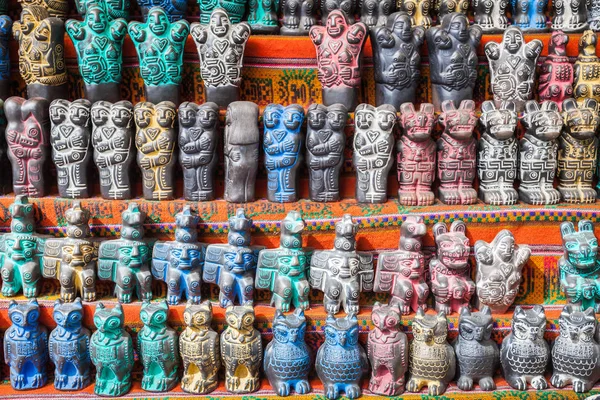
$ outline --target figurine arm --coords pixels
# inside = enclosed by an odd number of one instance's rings
[[[495,61],[499,59],[500,53],[500,46],[498,43],[492,42],[488,42],[485,46],[484,51],[486,55],[490,61],[493,60]]]
[[[313,43],[318,46],[322,44],[323,43],[325,28],[321,26],[316,26],[316,25],[310,28],[309,35]]]
[[[434,47],[438,49],[448,49],[452,48],[452,41],[448,33],[436,27],[434,27],[429,29],[428,34],[429,32],[428,43],[430,40]]]
[[[416,51],[418,55],[418,48],[424,43],[425,37],[425,29],[421,26],[415,26],[417,27],[413,27],[413,37],[414,45],[417,47]]]
[[[542,42],[540,40],[536,39],[526,44],[526,51],[525,53],[528,59],[535,60],[540,56],[543,46]]]
[[[123,40],[127,33],[127,24],[125,20],[120,18],[114,20],[110,28],[110,33],[114,41],[119,41]]]
[[[208,38],[207,27],[202,25],[198,23],[193,23],[191,26],[190,33],[192,37],[196,42],[198,44],[205,44]]]
[[[395,41],[393,37],[392,32],[386,27],[380,26],[375,28],[374,34],[377,42],[382,48],[393,48],[395,45]]]
[[[141,27],[142,24],[138,22],[130,22],[128,26],[128,28],[129,34],[134,42],[139,42],[137,43],[144,41],[145,37],[146,37],[146,33]]]
[[[174,29],[171,30],[171,37],[173,41],[178,42],[184,42],[186,39],[189,33],[189,28],[190,30],[189,23],[185,20],[180,20],[174,24]]]
[[[250,36],[251,32],[250,26],[246,22],[242,22],[233,27],[232,32],[232,40],[235,44],[239,45],[243,45],[247,41],[249,36]]]
[[[65,24],[65,29],[71,38],[73,40],[80,41],[84,39],[85,37],[85,31],[83,30],[80,22],[76,20],[72,19],[69,19]]]

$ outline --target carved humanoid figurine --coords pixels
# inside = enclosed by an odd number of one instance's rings
[[[22,390],[39,389],[47,383],[47,365],[49,360],[48,351],[48,335],[47,328],[39,322],[40,313],[37,299],[32,299],[27,302],[18,303],[12,299],[8,306],[8,318],[11,323],[4,335],[4,360],[10,371],[10,382],[13,389]]]
[[[254,0],[249,0],[249,7],[248,22],[253,33],[258,34],[270,34],[279,32],[278,18],[279,6],[280,0],[270,0],[266,1]]]
[[[167,303],[171,305],[177,305],[185,295],[189,303],[197,304],[201,299],[201,278],[206,248],[206,244],[198,242],[197,227],[199,222],[199,218],[196,213],[192,211],[189,205],[185,205],[175,218],[176,227],[175,232],[175,241],[157,241],[153,247],[152,270],[153,276],[167,284]]]
[[[594,174],[597,167],[598,140],[595,135],[600,125],[600,116],[598,112],[598,103],[595,99],[587,98],[580,105],[573,99],[566,99],[562,105],[562,112],[564,125],[562,133],[558,139],[559,148],[558,153],[558,188],[562,201],[569,203],[594,203],[596,198],[596,193],[592,186]]]
[[[267,197],[269,201],[282,203],[298,201],[298,170],[303,160],[302,151],[304,144],[304,136],[301,130],[304,119],[304,110],[302,106],[297,104],[292,104],[286,107],[276,104],[268,104],[263,113],[264,130],[263,145],[265,153],[265,166],[268,174]]]
[[[474,16],[474,23],[480,27],[485,34],[496,33],[502,33],[508,26],[508,20],[506,13],[509,2],[509,0],[473,0]]]
[[[568,33],[582,32],[589,28],[588,21],[588,5],[590,4],[590,0],[571,0],[566,2],[560,1],[553,1],[552,4],[554,11],[551,26],[551,30],[559,30]]]
[[[538,92],[540,101],[553,101],[560,105],[564,99],[573,97],[573,90],[574,70],[573,66],[570,62],[566,52],[566,47],[570,37],[561,31],[554,31],[549,41],[548,50],[548,54],[541,67],[540,71]]]
[[[251,230],[253,226],[252,219],[247,218],[242,208],[238,208],[235,215],[229,218],[228,244],[211,244],[207,246],[203,278],[204,282],[216,284],[220,287],[219,301],[223,308],[233,305],[237,299],[240,304],[253,306],[254,279],[259,252],[265,247],[261,246],[251,246]]]
[[[337,103],[343,103],[351,112],[356,107],[358,90],[361,83],[361,56],[363,45],[367,35],[367,28],[361,21],[352,25],[342,11],[335,9],[327,17],[325,26],[313,26],[310,30],[310,37],[316,49],[318,69],[318,78],[322,86],[323,104],[327,106]],[[330,0],[322,2],[326,4],[336,0]]]
[[[0,100],[6,100],[10,95],[10,69],[11,65],[10,61],[9,44],[9,40],[12,33],[12,20],[6,15],[0,15]]]
[[[399,110],[403,103],[415,103],[416,90],[420,82],[420,69],[421,59],[419,51],[425,36],[425,30],[420,26],[412,26],[410,18],[405,12],[398,12],[387,17],[386,23],[371,30],[371,41],[373,49],[373,58],[376,87],[376,105],[390,104]]]
[[[12,177],[12,168],[0,168],[0,194],[7,194],[13,192]],[[8,157],[8,151],[6,139],[6,134],[0,134],[0,165],[8,166],[10,165],[10,161]],[[5,117],[4,108],[4,102],[0,97],[0,132],[6,132],[7,122]]]
[[[593,31],[589,30],[584,32],[579,40],[579,54],[574,65],[573,97],[577,100],[580,106],[588,97],[600,102],[600,59],[596,54],[597,36]]]
[[[122,18],[127,21],[129,20],[129,12],[131,5],[130,0],[109,0],[105,1],[99,0],[75,0],[74,2],[78,13],[84,18],[90,8],[98,5],[102,7],[105,11],[109,19],[113,20],[118,18]]]
[[[226,125],[224,135],[225,175],[225,182],[224,199],[229,202],[238,203],[245,203],[255,200],[255,185],[258,166],[260,133],[258,125],[259,109],[255,102],[232,102],[228,107],[226,115]]]
[[[246,22],[234,23],[227,12],[221,8],[216,8],[211,15],[209,25],[194,23],[191,28],[191,35],[196,44],[200,60],[200,73],[205,86],[206,101],[215,103],[222,107],[226,107],[231,103],[238,100],[242,76],[243,56],[246,43],[251,33],[250,27]],[[278,0],[268,0],[272,3]]]
[[[119,239],[103,241],[99,247],[98,278],[102,280],[110,280],[116,283],[115,295],[120,303],[130,303],[135,292],[139,300],[152,300],[152,294],[151,286],[152,278],[150,268],[152,248],[150,239],[144,239],[144,228],[143,223],[146,216],[139,208],[135,202],[131,202],[123,213]]]
[[[152,10],[154,8],[160,8],[164,10],[169,21],[174,22],[182,20],[185,18],[187,10],[188,2],[187,0],[136,0],[137,3],[141,10],[143,19],[145,21],[151,18]]]
[[[39,7],[43,9],[47,12],[50,17],[54,17],[60,19],[64,22],[70,10],[70,5],[68,0],[18,0],[21,5],[22,9],[26,9],[34,7]]]
[[[402,134],[396,143],[397,157],[397,172],[399,185],[398,194],[398,201],[401,205],[412,206],[423,206],[432,205],[435,200],[432,185],[435,179],[436,167],[436,145],[432,137],[432,131],[435,120],[433,103],[422,103],[418,112],[412,103],[403,103],[400,108],[400,125]]]
[[[20,97],[11,97],[4,102],[4,112],[7,122],[5,138],[7,143],[8,157],[12,167],[13,190],[16,195],[26,195],[32,197],[43,197],[45,193],[44,167],[49,154],[50,120],[48,111],[49,105],[48,101],[42,98],[34,98],[27,100]]]
[[[529,0],[523,1],[515,0],[511,0],[512,6],[512,25],[518,27],[525,33],[544,32],[548,31],[545,14],[548,0]]]
[[[125,19],[119,18],[111,20],[107,10],[102,5],[98,4],[88,8],[83,22],[71,19],[66,22],[65,28],[74,45],[77,54],[80,74],[83,78],[86,98],[92,102],[101,101],[117,102],[121,99],[119,85],[122,78],[122,52],[123,42],[127,32],[127,23]]]
[[[345,135],[345,129],[348,116],[348,109],[342,104],[334,104],[328,107],[314,103],[309,106],[307,113],[306,161],[309,177],[309,196],[312,201],[325,202],[338,201],[340,197],[339,174],[344,161]]]
[[[422,251],[422,239],[426,232],[426,227],[421,216],[408,216],[402,224],[398,250],[379,253],[378,267],[376,272],[373,292],[390,293],[390,305],[398,305],[402,314],[406,315],[420,307],[427,311],[427,300],[429,296],[429,288],[425,280],[425,257]]]
[[[435,224],[433,230],[436,246],[436,254],[431,260],[429,266],[431,277],[431,290],[434,296],[436,311],[446,313],[459,312],[462,307],[470,307],[469,303],[476,289],[475,283],[471,280],[470,247],[469,239],[465,236],[466,226],[462,220],[454,220],[449,230],[446,224],[441,222]]]
[[[66,303],[59,299],[54,302],[53,318],[57,325],[55,329],[51,331],[48,344],[50,359],[55,366],[54,381],[54,387],[59,390],[70,391],[80,390],[90,385],[91,381],[91,362],[89,350],[90,338],[90,331],[83,326],[84,309],[79,296],[74,302]]]
[[[462,14],[467,15],[469,7],[469,0],[450,0],[452,1],[444,0],[435,0],[434,8],[438,17],[438,21],[441,21],[444,16],[453,13],[458,13]]]
[[[400,0],[397,2],[398,6],[398,11],[402,11],[407,13],[411,18],[411,22],[413,26],[422,26],[426,31],[430,28],[432,24],[431,11],[433,7],[433,0]]]
[[[356,251],[356,236],[358,229],[358,223],[353,222],[351,214],[346,214],[336,223],[334,248],[330,250],[315,251],[312,256],[310,269],[309,280],[311,287],[324,293],[324,306],[327,314],[337,314],[342,304],[345,313],[357,315],[359,309],[359,297],[361,292],[372,291],[374,278],[373,255]]]
[[[361,0],[360,5],[360,21],[364,23],[369,29],[376,27],[385,26],[388,20],[388,17],[396,10],[396,5],[394,0]]]
[[[137,129],[135,140],[137,151],[137,162],[143,174],[143,195],[146,200],[169,200],[174,198],[174,182],[175,150],[177,139],[177,133],[175,127],[177,120],[177,109],[175,104],[167,101],[156,104],[145,102],[137,103],[134,108],[134,118]]]
[[[283,14],[282,23],[280,30],[281,35],[298,36],[303,36],[308,35],[311,27],[317,24],[317,18],[316,14],[317,4],[317,0],[283,0],[281,5]]]
[[[443,112],[439,117],[440,124],[444,127],[444,131],[437,142],[438,176],[440,180],[439,198],[442,203],[453,205],[463,205],[474,204],[477,200],[477,193],[473,186],[476,173],[476,141],[472,134],[477,123],[475,111],[475,103],[471,100],[464,100],[457,109],[452,100],[448,100],[441,104]]]
[[[226,307],[225,319],[228,327],[221,333],[221,354],[225,368],[225,387],[227,391],[237,394],[251,393],[258,390],[260,382],[260,367],[262,363],[263,351],[260,332],[254,328],[255,315],[252,305]]]
[[[184,19],[174,22],[170,22],[167,12],[159,7],[152,7],[148,13],[147,22],[129,22],[128,31],[138,54],[140,74],[144,82],[147,101],[153,103],[169,101],[179,106],[179,85],[182,79],[183,67],[183,56],[185,43],[190,30],[189,23]]]
[[[189,102],[183,102],[179,108],[179,135],[178,140],[179,150],[179,161],[183,170],[184,182],[184,198],[189,201],[209,201],[215,199],[215,174],[219,159],[218,149],[220,140],[219,129],[219,109],[217,104],[208,102],[201,105]]]
[[[256,288],[261,289],[268,289],[272,292],[271,305],[284,312],[288,312],[292,303],[295,308],[309,309],[309,296],[310,289],[308,281],[308,271],[312,249],[302,248],[302,233],[306,225],[300,213],[296,211],[290,211],[281,224],[281,235],[279,249],[265,249],[260,251],[257,264],[256,279]]]
[[[356,2],[353,0],[324,0],[320,2],[321,8],[321,25],[325,26],[331,13],[334,11],[340,11],[346,16],[348,23],[353,24],[355,21],[355,8]]]
[[[600,31],[600,1],[596,0],[591,0],[588,4],[588,20],[589,28],[596,32]]]
[[[100,301],[96,306],[94,317],[94,323],[97,329],[92,335],[89,348],[92,362],[96,369],[94,393],[100,396],[118,397],[127,393],[131,387],[131,374],[134,363],[133,343],[130,334],[124,329],[124,314],[121,304],[117,303],[112,309],[107,309]]]

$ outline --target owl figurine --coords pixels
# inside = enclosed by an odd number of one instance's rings
[[[368,371],[369,365],[367,356],[363,348],[358,342],[359,329],[356,316],[352,314],[342,318],[336,318],[329,313],[326,321],[325,332],[325,341],[319,348],[316,359],[315,368],[318,376],[323,384],[325,396],[330,400],[334,400],[340,398],[340,392],[344,392],[347,398],[355,399],[361,396],[361,381],[363,376]]]
[[[311,368],[311,355],[308,347],[304,340],[306,328],[306,320],[303,309],[299,308],[286,317],[279,309],[275,313],[273,324],[273,340],[266,346],[264,357],[264,370],[272,388],[280,396],[289,396],[293,388],[298,395],[305,394],[311,391],[308,375]]]

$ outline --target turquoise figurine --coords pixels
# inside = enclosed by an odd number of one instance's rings
[[[178,21],[184,19],[187,11],[187,0],[136,0],[139,7],[142,13],[144,20],[147,20],[150,16],[152,9],[158,7],[163,9],[168,17],[169,21],[172,22]]]
[[[9,40],[12,34],[12,20],[6,15],[0,15],[0,100],[6,100],[10,95],[10,65]]]
[[[278,18],[279,6],[280,0],[250,0],[249,5],[248,23],[250,24],[251,29],[254,34],[273,34],[279,32]]]
[[[75,5],[78,13],[84,18],[90,8],[95,6],[99,6],[103,8],[108,16],[111,20],[119,18],[123,18],[127,21],[129,20],[130,0],[75,0]]]

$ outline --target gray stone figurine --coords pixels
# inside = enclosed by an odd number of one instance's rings
[[[551,29],[554,30],[559,30],[568,33],[582,32],[589,28],[588,21],[588,7],[590,3],[590,0],[568,0],[566,1],[552,1],[552,6],[554,11],[552,20]]]
[[[440,20],[446,15],[453,13],[458,13],[466,15],[468,11],[469,7],[469,0],[435,0],[434,7],[438,17],[438,20]]]
[[[280,34],[290,36],[307,36],[311,27],[317,24],[317,0],[283,0],[281,7],[283,16],[282,21],[282,25],[280,29]]]
[[[588,18],[589,28],[595,32],[600,31],[600,0],[590,0],[588,10]]]
[[[360,0],[360,21],[364,23],[369,29],[385,25],[389,16],[395,9],[395,0]]]
[[[506,15],[507,7],[508,9],[509,0],[473,0],[474,16],[474,23],[480,27],[485,34],[496,33],[502,33],[508,26],[509,21]]]
[[[330,13],[335,10],[339,10],[344,13],[348,20],[348,23],[355,23],[355,12],[356,0],[320,0],[321,10],[321,25],[326,25]]]

